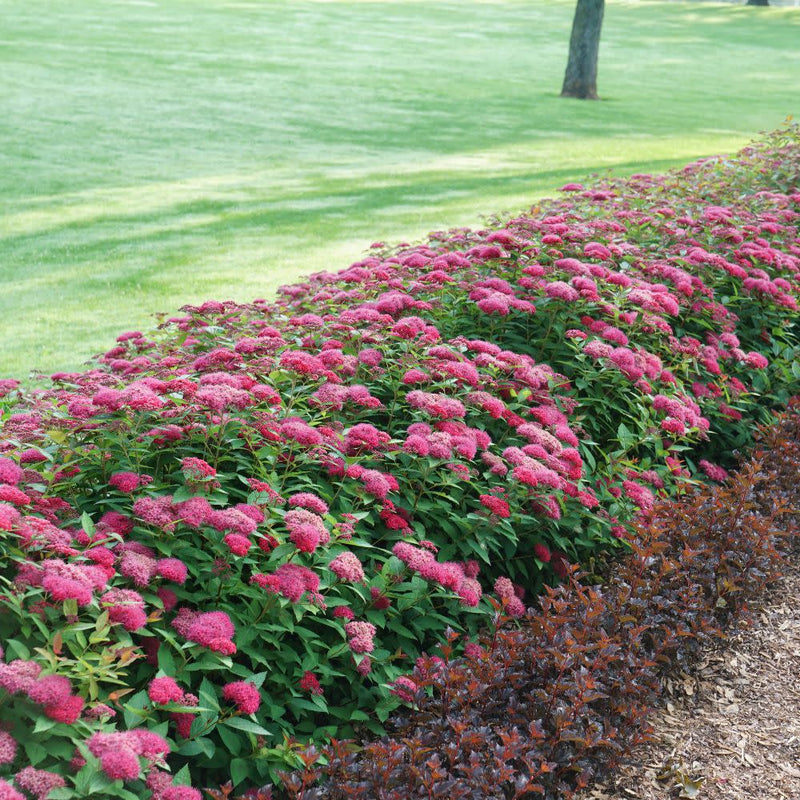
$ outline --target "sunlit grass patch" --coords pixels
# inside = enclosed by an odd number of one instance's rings
[[[733,150],[798,110],[800,9],[758,9],[708,4],[616,3],[607,8],[601,50],[599,104],[559,99],[573,2],[290,2],[116,3],[102,9],[83,0],[55,7],[41,0],[13,0],[5,5],[0,57],[4,78],[0,93],[0,277],[1,375],[76,367],[123,328],[149,326],[153,312],[212,297],[246,300],[272,293],[275,286],[315,270],[347,265],[375,239],[416,240],[432,229],[480,222],[483,213],[521,209],[565,183],[605,169],[623,173],[659,171],[697,156]]]

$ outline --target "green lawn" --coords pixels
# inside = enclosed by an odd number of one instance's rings
[[[123,330],[151,326],[151,313],[210,298],[246,300],[271,294],[277,286],[314,270],[345,267],[375,240],[416,240],[431,229],[479,223],[483,214],[522,209],[566,182],[612,168],[617,173],[659,171],[701,155],[731,151],[800,110],[800,10],[691,3],[609,2],[603,32],[599,83],[602,103],[559,99],[574,1],[570,0],[386,2],[283,0],[115,0],[1,0],[0,11],[0,377],[76,367]]]

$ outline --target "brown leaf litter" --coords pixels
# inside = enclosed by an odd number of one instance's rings
[[[704,800],[800,800],[800,564],[796,558],[786,566],[785,575],[755,605],[749,625],[734,632],[722,648],[707,653],[689,673],[672,674],[664,679],[665,706],[652,715],[653,740],[639,747],[608,781],[581,795],[582,800],[698,798]]]

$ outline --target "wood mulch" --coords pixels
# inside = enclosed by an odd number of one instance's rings
[[[673,798],[697,798],[705,800],[800,800],[800,560],[796,559],[786,567],[785,576],[760,599],[747,626],[735,631],[721,649],[707,653],[690,672],[664,678],[664,706],[650,718],[654,729],[652,741],[636,749],[626,763],[606,783],[581,794],[581,800],[667,800]]]

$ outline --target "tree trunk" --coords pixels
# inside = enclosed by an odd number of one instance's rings
[[[746,5],[753,6],[769,6],[769,0],[747,0]]]
[[[597,88],[597,66],[600,35],[604,10],[604,0],[577,0],[570,40],[569,57],[561,93],[561,97],[573,97],[583,99],[598,99]]]

